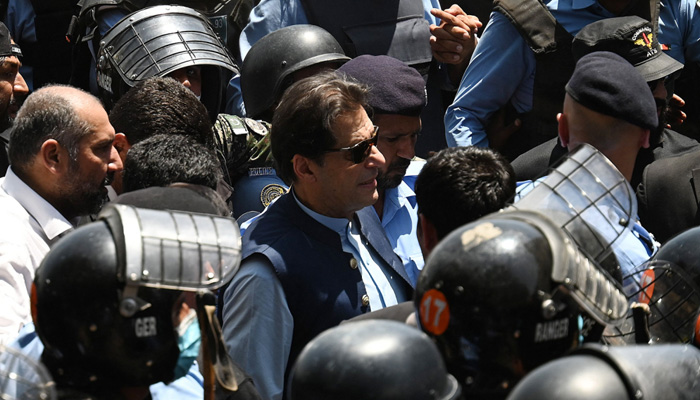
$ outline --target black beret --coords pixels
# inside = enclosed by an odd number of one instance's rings
[[[682,64],[663,52],[654,31],[651,23],[637,16],[627,16],[625,17],[607,18],[590,24],[581,29],[572,42],[572,51],[575,59],[579,59],[584,55],[596,51],[609,51],[620,55],[633,65],[647,82],[661,79],[683,68]]]
[[[656,128],[658,124],[657,110],[655,101],[647,83],[637,70],[627,61],[619,55],[609,52],[593,52],[581,58],[577,63],[573,74],[566,86],[567,93],[580,104],[594,111],[623,120],[635,125],[652,130]]]
[[[425,82],[417,70],[408,66],[400,60],[384,55],[379,56],[361,55],[349,61],[337,70],[354,78],[360,82],[370,87],[369,103],[376,114],[395,114],[411,116],[419,116],[427,101]]]

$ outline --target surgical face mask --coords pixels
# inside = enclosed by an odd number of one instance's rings
[[[181,322],[177,329],[178,335],[178,347],[180,352],[175,369],[175,380],[185,376],[196,359],[199,353],[201,339],[200,330],[195,310],[190,309],[189,313]]]

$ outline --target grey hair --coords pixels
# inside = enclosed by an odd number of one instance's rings
[[[71,101],[68,94],[53,89],[51,88],[70,87],[62,85],[52,85],[38,90],[27,97],[15,120],[10,139],[9,150],[9,159],[14,170],[23,170],[40,150],[42,145],[46,140],[54,139],[67,150],[71,160],[77,161],[80,141],[92,132],[92,126],[78,115],[75,106]],[[98,99],[86,92],[82,92],[94,98],[96,104],[100,104]]]

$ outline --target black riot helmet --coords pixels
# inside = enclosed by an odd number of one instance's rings
[[[292,74],[304,68],[327,62],[336,62],[341,64],[349,60],[334,37],[324,29],[314,25],[294,25],[277,30],[266,35],[253,45],[245,57],[241,71],[241,88],[247,115],[252,118],[259,119],[267,117],[266,112],[278,102],[287,87],[293,83]]]
[[[652,314],[650,318],[650,326],[655,320],[659,320],[677,336],[676,342],[691,342],[700,348],[700,315],[698,315],[698,303],[700,303],[700,245],[700,227],[694,227],[675,236],[661,246],[657,253],[652,258],[651,265],[661,265],[671,269],[676,274],[652,275],[654,279],[645,281],[647,292],[651,292],[652,299],[650,303]],[[670,288],[666,290],[653,283],[660,277],[666,277],[674,285],[666,284]],[[667,318],[662,311],[671,312],[677,317],[671,319]],[[674,307],[670,306],[669,300],[673,301]],[[667,321],[671,321],[672,325],[668,326]],[[690,314],[694,318],[687,318]],[[672,335],[670,339],[676,339]]]
[[[109,30],[100,41],[97,57],[97,81],[100,98],[108,111],[124,93],[137,82],[155,76],[165,76],[179,69],[194,66],[201,66],[202,86],[202,95],[201,100],[207,109],[213,123],[222,106],[223,92],[231,77],[238,69],[230,55],[204,16],[191,8],[173,5],[161,5],[142,9],[126,16]]]
[[[606,327],[604,335],[604,342],[613,345],[639,344],[686,343],[693,342],[696,346],[700,345],[697,334],[700,330],[700,321],[697,316],[700,306],[700,290],[687,272],[672,262],[654,259],[637,268],[634,272],[624,277],[623,286],[631,307],[626,319],[620,325]]]
[[[604,346],[591,344],[576,350],[572,355],[555,360],[534,370],[519,383],[508,396],[508,400],[551,400],[558,399],[581,400],[629,400],[650,399],[681,400],[698,398],[697,385],[700,380],[700,350],[687,345],[627,346]]]
[[[298,357],[290,374],[288,392],[289,400],[391,400],[395,399],[410,400],[454,400],[460,398],[460,387],[455,378],[448,374],[438,350],[426,335],[416,328],[395,321],[383,320],[367,320],[347,323],[325,331],[307,344]]]
[[[102,393],[128,386],[145,386],[158,382],[172,380],[179,355],[177,330],[182,292],[217,288],[225,284],[237,270],[240,260],[240,239],[238,227],[232,219],[210,215],[134,208],[126,205],[111,205],[102,211],[98,221],[78,228],[56,243],[45,257],[37,271],[32,290],[32,313],[37,332],[45,347],[42,358],[59,386]]]
[[[651,258],[654,260],[668,262],[676,265],[686,272],[696,285],[700,286],[700,227],[694,227],[683,232],[675,236],[661,246],[657,253]]]
[[[562,355],[578,345],[581,333],[580,316],[584,313],[600,323],[611,323],[623,318],[627,310],[626,299],[619,286],[608,274],[583,254],[565,232],[541,214],[527,211],[509,211],[489,215],[455,230],[439,243],[431,254],[417,282],[414,301],[422,329],[435,339],[446,361],[449,371],[461,381],[467,397],[502,398],[526,372],[545,362]]]

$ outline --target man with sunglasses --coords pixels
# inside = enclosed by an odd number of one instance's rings
[[[231,356],[250,374],[263,398],[281,400],[285,392],[285,381],[299,352],[316,335],[346,319],[411,299],[412,288],[404,267],[376,219],[359,220],[356,212],[375,203],[379,197],[377,178],[386,161],[377,148],[377,129],[367,115],[367,87],[334,72],[323,72],[293,84],[284,94],[273,118],[271,137],[271,148],[278,174],[292,189],[268,207],[244,232],[241,268],[223,294],[223,332]]]
[[[394,250],[403,262],[413,285],[416,281],[424,262],[416,231],[418,218],[416,201],[413,185],[418,173],[425,163],[423,160],[414,160],[416,142],[422,127],[420,115],[427,102],[425,82],[420,74],[400,60],[387,56],[362,55],[350,60],[337,70],[370,87],[369,103],[373,111],[372,120],[379,128],[377,146],[387,163],[381,168],[377,179],[379,200],[371,207],[367,207],[358,213],[360,220],[371,219],[380,222]]]

